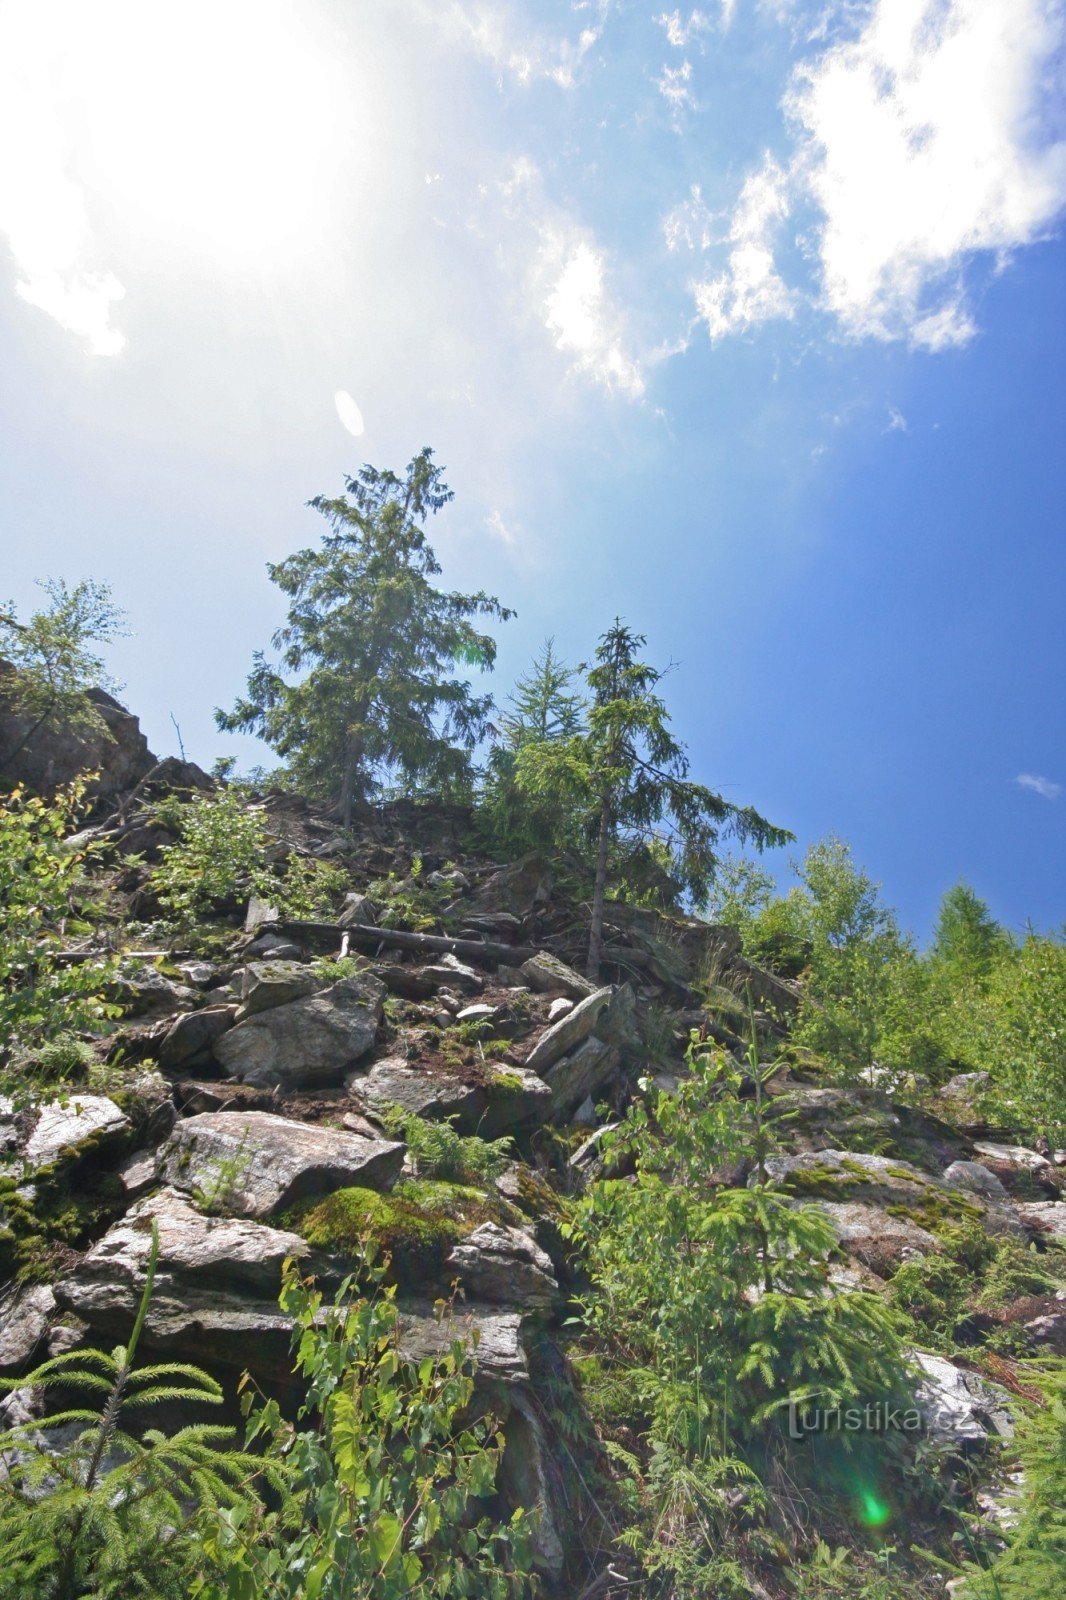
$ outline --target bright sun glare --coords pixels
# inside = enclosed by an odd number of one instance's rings
[[[350,99],[324,46],[312,34],[299,4],[273,0],[187,0],[172,8],[146,0],[103,0],[90,6],[79,0],[59,19],[51,5],[50,42],[61,58],[65,110],[75,129],[75,166],[90,198],[109,208],[120,226],[203,255],[219,265],[282,266],[308,248],[316,214],[327,201]]]

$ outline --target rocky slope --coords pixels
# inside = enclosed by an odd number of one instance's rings
[[[506,1420],[505,1493],[540,1508],[538,1558],[546,1575],[561,1582],[576,1533],[571,1463],[557,1428],[559,1397],[571,1384],[560,1330],[576,1280],[560,1227],[567,1198],[597,1178],[600,1137],[648,1077],[668,1089],[682,1072],[690,1030],[738,1052],[745,984],[752,988],[768,1040],[796,1001],[795,989],[743,961],[733,930],[620,905],[609,909],[606,981],[593,986],[578,972],[585,922],[572,864],[536,858],[500,865],[479,850],[471,816],[462,809],[395,803],[361,817],[350,834],[295,796],[259,801],[277,857],[329,862],[341,872],[331,913],[317,922],[284,923],[270,907],[239,897],[177,948],[153,934],[152,864],[173,834],[158,809],[160,768],[146,756],[132,782],[154,773],[155,789],[111,793],[96,820],[112,944],[136,943],[162,954],[122,957],[114,991],[125,1012],[69,1094],[0,1102],[0,1372],[15,1376],[44,1355],[86,1340],[111,1344],[128,1329],[156,1222],[161,1255],[145,1345],[234,1379],[248,1367],[262,1386],[284,1393],[289,1380],[289,1327],[276,1302],[282,1261],[293,1258],[328,1285],[344,1278],[359,1234],[370,1231],[392,1255],[407,1350],[427,1353],[477,1329],[478,1381]],[[945,1225],[969,1219],[991,1234],[1047,1246],[1066,1237],[1063,1167],[967,1123],[965,1083],[951,1084],[937,1107],[908,1106],[871,1087],[838,1087],[794,1069],[773,1080],[789,1153],[774,1158],[772,1174],[791,1195],[823,1205],[841,1239],[841,1278],[882,1288],[902,1261],[937,1252]],[[928,1352],[926,1402],[935,1427],[967,1449],[1010,1427],[1011,1364],[956,1363]],[[972,1346],[1008,1323],[1034,1351],[1064,1349],[1066,1313],[1061,1291],[973,1318]],[[482,1142],[483,1160],[426,1145],[426,1124]],[[70,943],[87,955],[104,943],[100,930]],[[461,1289],[443,1320],[434,1304]]]

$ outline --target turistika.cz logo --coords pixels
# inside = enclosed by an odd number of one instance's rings
[[[927,1421],[922,1412],[914,1407],[897,1406],[885,1401],[869,1402],[863,1406],[827,1407],[792,1401],[789,1405],[789,1437],[799,1439],[810,1433],[884,1433],[892,1431],[911,1433],[921,1431]]]

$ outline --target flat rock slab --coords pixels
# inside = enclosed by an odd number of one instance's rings
[[[159,1046],[159,1063],[165,1068],[189,1067],[209,1059],[215,1042],[234,1024],[237,1008],[231,1005],[220,1005],[182,1014],[168,1031]]]
[[[54,1101],[42,1107],[36,1124],[23,1151],[23,1160],[32,1169],[39,1170],[59,1160],[80,1155],[90,1141],[112,1143],[120,1141],[130,1130],[130,1120],[112,1100],[104,1096],[75,1094],[62,1101]]]
[[[587,1099],[591,1098],[610,1077],[620,1060],[620,1051],[617,1046],[607,1043],[592,1035],[543,1074],[551,1092],[553,1114],[557,1120],[568,1120]]]
[[[386,990],[380,981],[367,973],[340,980],[320,993],[253,1015],[231,1029],[215,1045],[215,1055],[229,1076],[257,1087],[293,1089],[339,1085],[346,1069],[368,1053],[375,1043]]]
[[[20,1372],[30,1366],[34,1358],[41,1350],[56,1304],[52,1288],[46,1285],[30,1285],[8,1291],[0,1309],[0,1373]]]
[[[406,1147],[401,1143],[294,1121],[264,1112],[229,1111],[197,1115],[178,1124],[162,1157],[161,1172],[176,1189],[215,1196],[217,1208],[231,1215],[258,1219],[270,1216],[300,1200],[324,1196],[346,1186],[384,1190],[390,1188],[401,1172]]]
[[[1035,1232],[1042,1234],[1049,1234],[1054,1238],[1066,1241],[1066,1202],[1019,1202],[1016,1208],[1024,1223],[1032,1227]]]
[[[878,1206],[855,1201],[845,1202],[818,1201],[819,1207],[827,1216],[842,1247],[867,1267],[882,1277],[890,1275],[902,1261],[922,1255],[939,1253],[940,1247],[934,1235],[908,1218],[895,1216]]]
[[[564,1017],[547,1029],[525,1060],[525,1067],[543,1076],[565,1055],[577,1048],[594,1030],[613,993],[612,987],[608,986],[595,991],[582,1000]]]

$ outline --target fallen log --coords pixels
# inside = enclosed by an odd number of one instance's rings
[[[333,937],[339,940],[347,934],[350,942],[374,943],[427,955],[450,954],[469,960],[514,966],[518,966],[538,953],[539,946],[513,946],[499,942],[404,931],[357,924],[349,927],[328,923],[298,920],[283,920],[272,926],[294,936]]]

